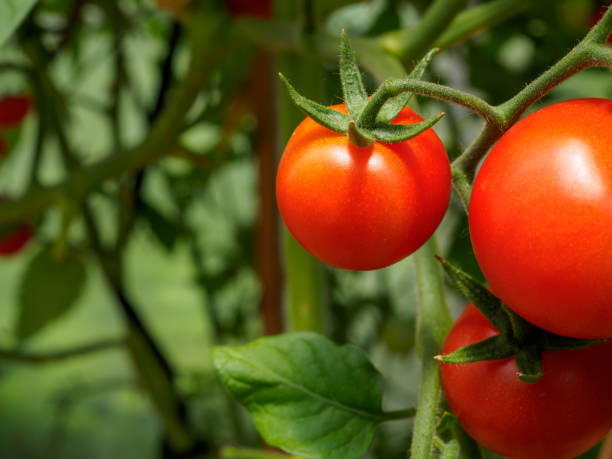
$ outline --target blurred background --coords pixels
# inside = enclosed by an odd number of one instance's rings
[[[190,2],[183,0],[0,0],[0,121],[8,107],[1,100],[14,97],[23,113],[16,122],[0,123],[0,196],[17,204],[0,217],[0,239],[26,228],[23,244],[0,257],[0,458],[86,458],[218,457],[221,446],[262,446],[248,414],[222,388],[212,368],[210,350],[214,345],[244,342],[283,330],[310,329],[324,332],[338,343],[352,343],[364,349],[385,377],[385,409],[399,409],[415,405],[420,368],[414,348],[415,296],[411,258],[374,272],[349,272],[324,266],[303,252],[281,226],[274,202],[275,164],[290,133],[304,116],[290,104],[275,75],[280,69],[303,94],[327,105],[341,101],[336,55],[340,30],[345,29],[352,40],[370,92],[385,78],[403,76],[421,53],[435,45],[442,47],[425,78],[475,93],[495,105],[507,99],[565,54],[596,21],[603,3],[593,0],[511,0],[471,1],[423,51],[406,50],[402,45],[431,2],[425,1],[380,0],[239,0]],[[461,108],[419,97],[415,104],[424,119],[444,110],[448,115],[435,127],[452,159],[471,143],[481,122]],[[466,217],[455,195],[437,235],[442,255],[480,276],[470,248]],[[612,97],[610,71],[592,69],[570,78],[534,107],[575,97]],[[368,457],[403,458],[410,443],[410,420],[382,425]],[[466,303],[450,288],[447,298],[456,316]]]

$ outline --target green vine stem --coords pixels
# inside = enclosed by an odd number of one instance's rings
[[[323,265],[301,247],[285,228],[283,246],[284,250],[285,286],[285,312],[286,328],[291,331],[304,330],[315,331],[325,333],[327,320],[326,313]],[[324,98],[325,87],[320,83],[326,79],[319,60],[293,54],[283,54],[277,58],[278,68],[310,96],[320,100]],[[279,104],[278,117],[279,129],[279,145],[285,145],[292,132],[304,116],[294,105],[283,89],[279,87],[278,92]],[[301,13],[307,15],[308,11],[300,11],[294,2],[278,2],[277,11],[280,18],[292,18],[299,17]]]
[[[416,344],[422,363],[422,373],[413,433],[411,449],[411,459],[429,459],[431,456],[436,428],[436,418],[440,396],[439,364],[433,358],[440,352],[443,341],[450,328],[452,321],[444,296],[444,289],[441,269],[435,258],[437,251],[437,246],[435,235],[422,247],[414,255],[417,276],[418,298]]]
[[[457,15],[459,13],[466,8],[468,0],[435,0],[428,8],[418,24],[418,25],[411,29],[398,31],[381,38],[382,48],[398,56],[411,67],[431,48],[431,44],[435,42]]]

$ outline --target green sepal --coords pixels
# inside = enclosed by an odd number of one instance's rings
[[[360,130],[365,132],[368,135],[381,142],[392,143],[398,142],[412,138],[418,135],[431,127],[441,119],[444,115],[444,113],[440,113],[432,118],[418,123],[405,125],[400,124],[396,125],[381,123],[377,123],[372,127],[364,128],[360,126]]]
[[[394,119],[409,102],[413,95],[414,94],[409,92],[407,93],[403,93],[388,100],[381,109],[376,118],[376,122],[389,123]],[[407,79],[421,79],[433,58],[440,50],[440,48],[434,48],[425,55],[413,69],[407,77]]]
[[[510,341],[506,335],[496,335],[486,339],[460,348],[449,354],[439,355],[434,358],[439,361],[450,364],[463,364],[489,360],[496,360],[513,356],[517,351],[515,344]]]
[[[349,117],[346,115],[310,100],[302,96],[295,90],[284,76],[279,73],[279,77],[286,87],[293,102],[304,112],[315,121],[327,128],[340,133],[346,133],[348,129]]]
[[[517,376],[522,381],[528,383],[535,383],[543,376],[542,365],[542,351],[535,345],[525,345],[516,353],[515,360],[519,371]]]
[[[459,444],[456,439],[452,439],[447,443],[446,443],[440,455],[440,459],[457,459],[459,452]]]
[[[355,145],[362,148],[366,148],[372,145],[376,139],[371,138],[368,134],[357,127],[355,122],[351,120],[348,126],[347,135],[350,142]]]
[[[341,34],[341,47],[339,68],[342,87],[345,103],[348,111],[352,119],[357,119],[368,102],[368,97],[362,81],[361,74],[358,67],[354,53],[350,46],[346,33],[343,30]]]
[[[441,258],[437,257],[446,273],[460,292],[482,312],[498,331],[507,334],[512,333],[512,324],[509,316],[502,306],[501,300],[494,295],[483,285],[479,281],[448,261]]]
[[[566,337],[541,330],[536,336],[537,343],[541,350],[546,351],[566,350],[577,349],[581,349],[606,341],[603,339],[583,339]]]

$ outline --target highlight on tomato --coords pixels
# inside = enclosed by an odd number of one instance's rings
[[[612,429],[612,400],[609,383],[612,379],[612,342],[603,342],[586,348],[557,351],[543,351],[542,356],[542,377],[535,383],[522,382],[517,376],[518,370],[514,357],[461,364],[441,363],[441,383],[449,406],[466,432],[478,442],[495,453],[514,459],[573,458],[595,446]],[[460,348],[499,335],[498,331],[474,305],[470,304],[454,324],[443,345],[443,354],[448,354]]]
[[[285,149],[278,168],[276,183],[276,194],[280,213],[289,231],[304,248],[321,261],[336,267],[353,270],[368,270],[382,268],[403,259],[421,246],[433,233],[441,222],[449,202],[451,186],[450,165],[444,146],[431,127],[442,115],[426,121],[405,105],[408,98],[388,100],[399,94],[385,92],[384,85],[369,99],[363,87],[358,69],[346,37],[343,33],[340,69],[346,104],[325,107],[303,98],[284,80],[295,103],[309,115],[294,131]],[[413,77],[420,77],[435,53],[429,53],[415,70]]]
[[[13,127],[19,124],[23,121],[31,107],[31,101],[28,96],[20,94],[16,94],[12,95],[6,95],[0,98],[0,128],[5,127]]]
[[[565,101],[544,108],[524,118],[506,132],[485,159],[474,183],[469,210],[470,233],[475,255],[492,291],[522,317],[541,328],[561,335],[582,338],[612,338],[612,204],[612,163],[610,154],[612,147],[612,100],[586,98]]]

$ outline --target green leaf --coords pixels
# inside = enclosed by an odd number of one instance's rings
[[[448,364],[464,364],[487,360],[495,360],[513,356],[516,352],[516,348],[508,339],[506,335],[496,335],[482,341],[471,344],[460,348],[448,354],[436,356],[436,359]]]
[[[71,253],[66,253],[61,261],[56,260],[52,249],[46,247],[32,259],[26,269],[19,291],[19,311],[17,327],[17,336],[20,341],[30,337],[43,328],[67,313],[75,303],[84,288],[86,281],[86,266],[82,259]]]
[[[436,123],[445,115],[441,113],[428,120],[413,124],[405,125],[396,125],[380,123],[376,123],[373,127],[359,128],[368,136],[382,142],[397,142],[409,139],[414,137],[433,126]]]
[[[341,35],[341,43],[340,62],[339,66],[340,70],[340,76],[345,103],[352,120],[357,118],[367,103],[368,97],[362,81],[361,75],[357,64],[355,56],[350,46],[346,33],[343,31]]]
[[[410,100],[413,95],[412,93],[403,93],[390,99],[383,105],[376,118],[377,122],[385,123],[389,123],[397,116]],[[423,76],[431,61],[435,55],[439,52],[440,48],[434,48],[428,52],[414,68],[407,77],[409,79],[416,79],[420,80]]]
[[[26,17],[37,2],[37,0],[2,0],[0,3],[0,46],[3,46]]]
[[[278,74],[280,78],[286,86],[291,98],[296,105],[316,122],[334,131],[345,134],[348,128],[349,117],[342,113],[319,104],[302,96],[296,91],[282,74]]]
[[[245,405],[254,418],[258,430],[267,443],[281,448],[290,453],[316,458],[341,459],[357,458],[364,454],[372,441],[377,423],[384,419],[381,411],[382,377],[366,358],[361,350],[352,346],[338,346],[322,336],[312,332],[300,332],[263,338],[243,346],[228,346],[215,349],[213,355],[214,362],[224,384],[237,399]]]
[[[487,288],[476,279],[463,271],[458,267],[446,260],[438,258],[447,274],[454,284],[463,295],[476,306],[499,331],[503,333],[510,333],[512,329],[510,318],[502,306],[502,301],[486,289]]]

